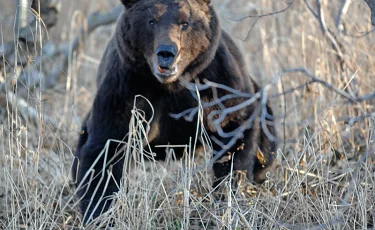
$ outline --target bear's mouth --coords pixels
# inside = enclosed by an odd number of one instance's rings
[[[161,83],[168,83],[172,82],[177,79],[177,74],[178,70],[177,66],[168,67],[162,66],[158,66],[154,68],[154,74]]]

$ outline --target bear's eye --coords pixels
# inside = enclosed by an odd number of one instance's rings
[[[185,21],[183,21],[179,24],[181,25],[183,29],[185,29],[189,27],[189,23]]]
[[[151,28],[153,28],[155,25],[155,21],[154,20],[150,20],[148,23]]]

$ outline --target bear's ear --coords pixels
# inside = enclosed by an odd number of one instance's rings
[[[125,8],[129,9],[131,7],[137,2],[140,0],[121,0],[121,1],[125,7]]]
[[[202,0],[204,3],[209,4],[210,4],[211,0]]]

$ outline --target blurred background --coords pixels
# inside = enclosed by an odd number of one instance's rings
[[[143,174],[145,180],[153,183],[138,184],[133,193],[142,195],[132,197],[132,202],[116,206],[116,227],[134,229],[241,228],[280,229],[365,229],[374,227],[375,141],[373,135],[375,111],[375,37],[368,6],[361,0],[320,1],[276,0],[211,0],[223,26],[243,52],[250,75],[263,87],[267,87],[268,97],[274,110],[281,139],[278,154],[278,165],[265,185],[255,187],[247,183],[242,189],[225,193],[223,199],[215,199],[210,188],[194,189],[178,182],[173,176],[184,175],[186,168],[177,166],[176,173],[166,178],[162,169],[153,169],[159,173]],[[91,106],[96,90],[95,79],[101,56],[114,30],[117,16],[124,10],[117,0],[39,0],[0,0],[0,229],[66,229],[79,228],[81,224],[70,176],[70,168],[81,122]],[[148,191],[159,191],[162,184],[166,190],[153,203],[153,195],[138,187],[147,186]],[[197,181],[209,180],[205,174],[199,174]],[[141,197],[148,198],[150,202],[142,203]]]

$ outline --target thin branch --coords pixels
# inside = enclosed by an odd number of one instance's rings
[[[317,11],[318,15],[318,19],[320,26],[321,29],[323,33],[326,33],[327,29],[327,28],[324,16],[324,11],[322,5],[322,0],[316,0]]]
[[[244,20],[248,18],[256,18],[254,22],[253,22],[248,30],[246,37],[244,39],[240,39],[244,41],[248,39],[255,25],[258,21],[259,19],[263,17],[270,16],[285,12],[287,10],[291,7],[294,2],[294,0],[290,1],[292,2],[286,3],[287,5],[284,9],[277,11],[272,12],[258,15],[249,15],[239,18],[228,18],[231,20],[238,22]]]
[[[315,18],[319,18],[317,11],[316,13],[315,11],[309,3],[308,0],[304,0],[306,6]]]
[[[322,85],[326,88],[346,99],[350,103],[357,103],[373,99],[375,99],[375,92],[360,96],[353,96],[331,84],[317,77],[304,68],[293,68],[291,69],[286,69],[277,74],[271,81],[271,82],[254,94],[248,94],[240,92],[240,97],[247,99],[240,103],[231,107],[212,111],[207,118],[212,120],[219,137],[229,138],[229,142],[225,144],[219,141],[217,138],[211,137],[212,141],[221,146],[221,150],[214,153],[214,157],[210,160],[209,165],[210,166],[232,147],[236,143],[238,139],[242,138],[245,131],[251,128],[256,118],[260,115],[260,123],[263,131],[268,138],[273,141],[276,141],[275,137],[268,131],[267,125],[275,123],[266,120],[273,117],[267,112],[268,91],[289,73],[301,73],[305,77],[309,78],[309,81],[302,85],[284,92],[283,94],[289,93],[302,87],[312,83],[318,83]],[[256,101],[260,102],[248,119],[236,129],[225,133],[220,124],[228,116],[232,113],[240,110],[256,102]],[[226,98],[234,98],[234,96],[237,92],[237,90],[230,90],[227,86],[205,80],[205,84],[197,84],[195,88],[201,91],[210,88],[219,88],[224,89],[229,93]],[[198,112],[198,108],[192,108],[179,114],[173,115],[176,117],[181,117],[187,114],[192,117]],[[203,108],[223,102],[223,97],[215,99],[214,103],[200,103]],[[352,120],[348,120],[350,125],[362,118],[373,117],[374,113]],[[193,90],[193,83],[188,83],[184,85]]]
[[[240,18],[234,19],[236,18],[228,18],[231,20],[239,22],[240,21],[244,20],[248,18],[261,18],[263,17],[270,16],[284,12],[291,7],[294,2],[294,0],[290,1],[292,2],[286,3],[287,5],[285,8],[278,11],[276,11],[268,13],[257,15],[248,15]]]
[[[335,24],[335,25],[338,30],[341,22],[342,15],[346,13],[350,4],[351,0],[342,0],[339,8],[338,13],[336,17]]]

